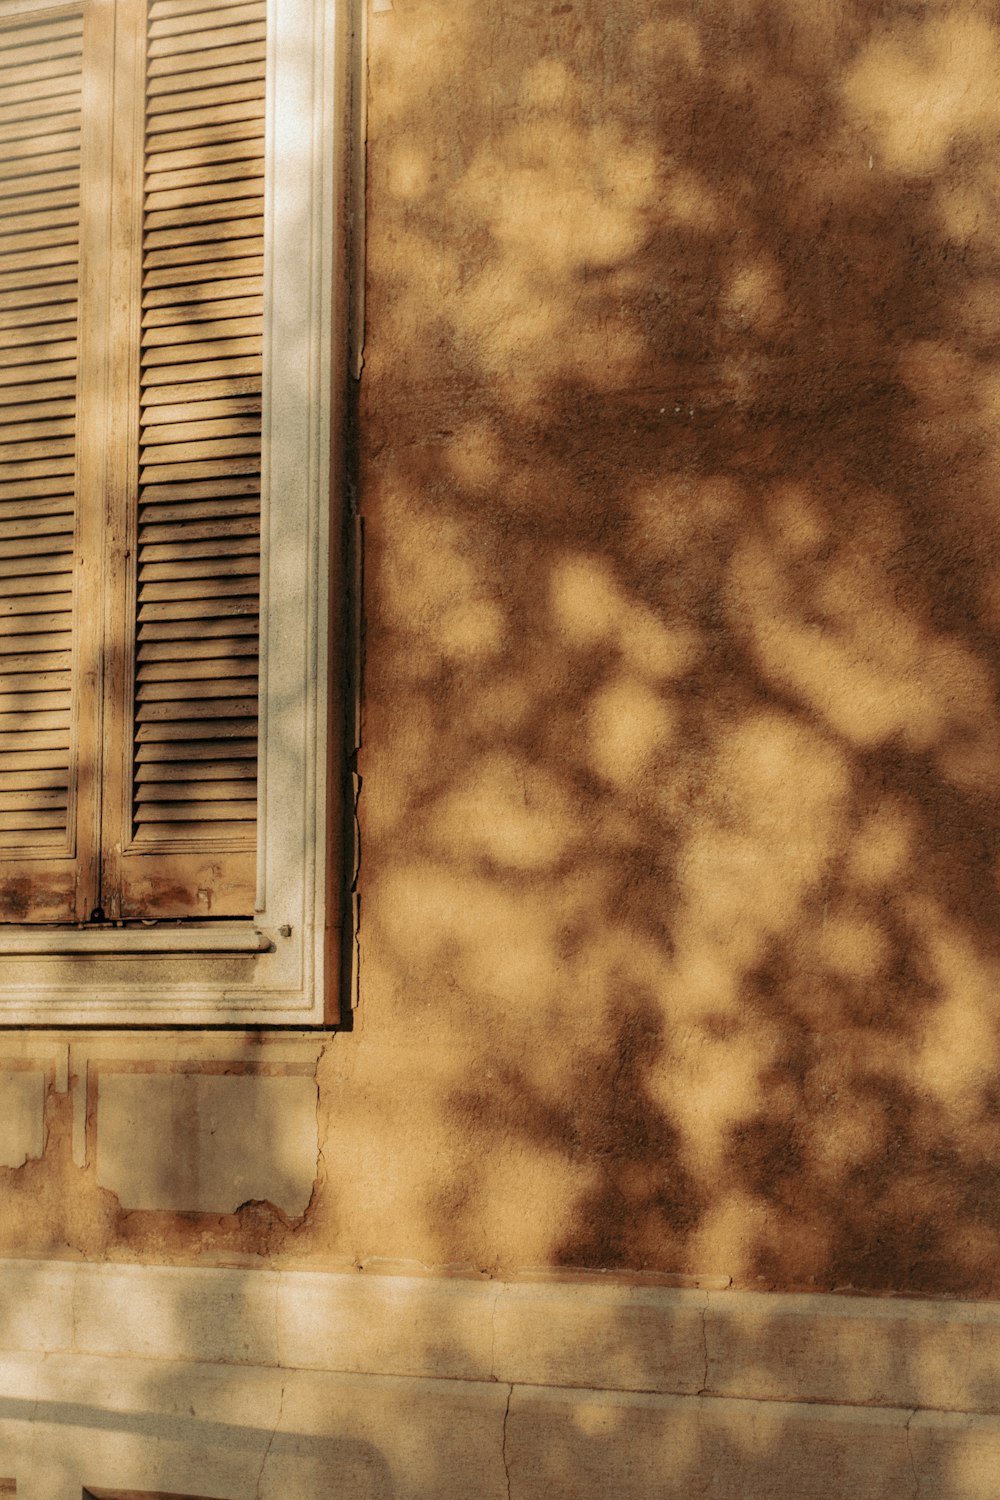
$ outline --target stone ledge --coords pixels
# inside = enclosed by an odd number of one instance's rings
[[[459,1278],[277,1270],[217,1269],[9,1260],[0,1262],[0,1350],[18,1353],[94,1355],[379,1375],[747,1399],[1000,1414],[1000,1307],[994,1304],[702,1291],[544,1279],[502,1282]]]
[[[995,1500],[1000,1454],[1000,1419],[962,1414],[706,1397],[520,1386],[496,1382],[349,1374],[173,1361],[24,1354],[0,1357],[0,1448],[21,1500],[79,1500],[81,1488],[175,1495],[214,1495],[230,1500],[311,1500],[334,1494],[349,1500],[633,1500],[689,1500],[696,1494],[719,1500],[841,1500],[908,1495],[934,1500]]]

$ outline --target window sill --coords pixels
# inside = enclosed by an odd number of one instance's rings
[[[274,945],[264,933],[248,924],[220,925],[216,927],[113,927],[94,929],[27,927],[0,929],[0,956],[143,954],[257,953],[270,951]]]

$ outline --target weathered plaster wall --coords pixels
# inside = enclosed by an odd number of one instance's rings
[[[401,0],[371,20],[369,312],[362,421],[369,591],[361,1011],[345,1061],[355,1083],[340,1121],[368,1175],[339,1189],[344,1236],[360,1249],[503,1267],[536,1262],[731,1275],[741,1284],[991,1292],[1000,1230],[997,1014],[998,566],[998,27],[994,7],[957,0],[907,7],[868,0],[682,0],[500,5]]]
[[[998,658],[998,164],[1000,32],[992,6],[956,0],[903,8],[864,0],[570,0],[540,8],[520,0],[397,0],[369,15],[368,301],[359,431],[367,609],[359,1004],[352,1027],[291,1076],[316,1079],[317,1153],[305,1163],[283,1142],[287,1118],[231,1134],[234,1162],[291,1161],[284,1209],[250,1182],[242,1205],[170,1188],[172,1208],[121,1202],[101,1173],[100,1077],[87,1095],[94,1156],[72,1154],[73,1098],[49,1078],[46,1151],[26,1115],[0,1153],[0,1250],[175,1260],[403,1261],[507,1273],[531,1265],[636,1270],[740,1285],[994,1294],[1000,1221],[997,993]],[[181,1106],[120,1129],[136,1153],[189,1153],[198,1185],[212,1169],[208,1129]]]

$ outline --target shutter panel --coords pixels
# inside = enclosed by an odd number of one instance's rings
[[[194,0],[152,0],[148,13],[142,306],[133,678],[133,736],[127,822],[121,859],[109,861],[107,906],[114,915],[156,917],[251,915],[255,896],[264,146],[264,2],[200,5]]]
[[[47,16],[37,11],[0,20],[0,921],[55,920],[77,916],[76,761],[78,747],[74,709],[74,583],[77,541],[76,389],[79,358],[78,293],[80,264],[81,94],[83,74],[83,16],[80,8]]]

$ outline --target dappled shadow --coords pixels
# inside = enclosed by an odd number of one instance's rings
[[[361,429],[368,579],[364,957],[357,1072],[414,1093],[374,1107],[389,1177],[343,1194],[358,1242],[403,1244],[419,1218],[421,1258],[498,1266],[549,1262],[730,1275],[743,1284],[989,1293],[1000,1221],[996,1122],[997,508],[994,496],[998,247],[993,232],[996,23],[984,6],[954,4],[902,15],[872,4],[693,6],[678,1],[655,10],[558,6],[543,14],[402,5],[372,23],[368,335]]]
[[[331,1040],[318,1070],[323,1163],[308,1211],[293,1223],[263,1204],[238,1214],[126,1212],[71,1167],[68,1120],[53,1105],[48,1156],[19,1175],[12,1238],[49,1253],[308,1263],[394,1258],[489,1272],[577,1267],[746,1286],[991,1295],[1000,1229],[996,883],[998,788],[996,422],[995,74],[1000,34],[988,9],[957,1],[903,14],[874,3],[617,6],[458,8],[401,0],[371,17],[369,300],[358,461],[367,543],[362,965],[356,1029]],[[485,1494],[532,1477],[553,1492],[689,1493],[706,1470],[765,1493],[797,1439],[782,1400],[841,1400],[862,1359],[831,1344],[822,1390],[801,1367],[793,1389],[741,1392],[771,1406],[747,1428],[677,1410],[664,1437],[642,1399],[537,1423],[493,1395]],[[388,1404],[321,1407],[311,1437],[287,1421],[273,1463],[315,1438],[375,1493],[468,1494],[468,1476],[413,1407],[404,1419]],[[417,1379],[480,1342],[443,1318],[416,1365],[399,1369],[400,1322],[385,1341],[378,1377]],[[858,1403],[944,1404],[934,1380],[956,1362],[933,1349],[885,1390],[858,1391]],[[892,1485],[909,1448],[894,1434],[873,1467],[834,1437],[839,1489]],[[150,1360],[127,1393],[137,1442],[171,1393],[166,1360]],[[230,1498],[265,1476],[276,1389],[243,1421],[252,1462]],[[638,1395],[664,1388],[623,1313],[617,1353]],[[776,1331],[778,1307],[730,1334],[747,1368]],[[165,1311],[173,1356],[188,1358],[192,1309],[180,1298]],[[959,1387],[951,1405],[995,1412],[995,1393]],[[510,1416],[507,1475],[497,1435]],[[834,1492],[817,1459],[816,1494]]]

